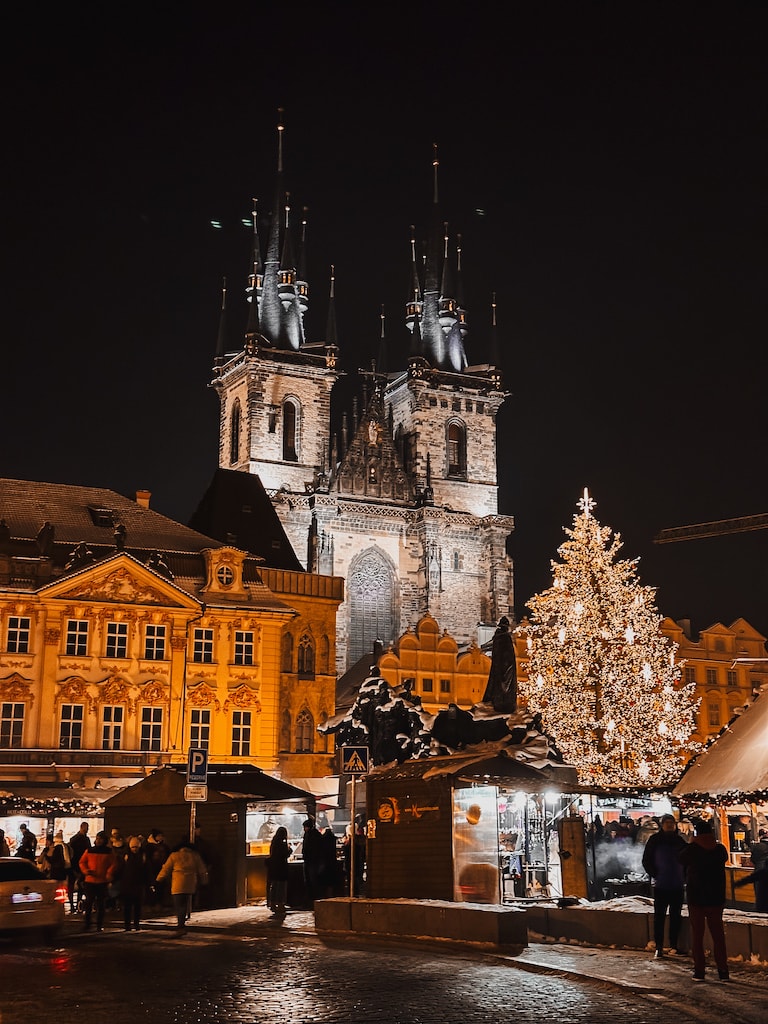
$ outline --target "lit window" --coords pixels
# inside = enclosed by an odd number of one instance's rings
[[[65,650],[67,655],[74,656],[87,656],[89,624],[87,620],[77,619],[79,620],[68,620],[66,634],[66,643]]]

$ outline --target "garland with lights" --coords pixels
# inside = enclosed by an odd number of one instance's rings
[[[103,809],[101,805],[92,801],[74,797],[70,799],[53,798],[47,799],[35,799],[16,794],[0,792],[0,814],[7,816],[18,813],[42,817],[55,816],[90,817],[103,815]]]
[[[681,682],[681,668],[675,661],[677,646],[660,632],[662,617],[654,607],[655,589],[639,585],[636,560],[616,560],[622,541],[610,528],[601,526],[591,513],[595,503],[585,488],[572,529],[563,529],[569,539],[557,550],[562,562],[552,561],[553,586],[528,601],[531,619],[527,656],[527,681],[520,681],[519,691],[529,710],[540,713],[545,726],[568,763],[576,767],[582,785],[613,788],[666,786],[677,780],[686,761],[701,748],[691,738],[695,728],[695,684]]]

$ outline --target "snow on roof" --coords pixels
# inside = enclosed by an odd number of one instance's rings
[[[729,724],[716,740],[691,762],[672,791],[672,796],[681,798],[708,797],[715,802],[732,802],[741,801],[762,802],[768,798],[768,694],[761,693],[738,715]]]

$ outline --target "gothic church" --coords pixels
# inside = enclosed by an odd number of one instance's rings
[[[424,256],[420,259],[411,233],[411,287],[403,310],[411,341],[404,367],[386,373],[383,358],[364,375],[364,401],[337,433],[332,430],[333,390],[341,374],[341,351],[337,337],[332,274],[326,332],[323,340],[310,340],[304,335],[309,296],[304,248],[306,223],[301,223],[296,239],[283,178],[283,125],[278,126],[276,185],[268,230],[262,233],[254,210],[252,259],[247,290],[248,319],[241,347],[230,351],[222,321],[214,362],[212,386],[220,399],[219,468],[259,475],[299,561],[308,572],[343,577],[347,583],[337,619],[337,669],[340,674],[373,651],[376,640],[386,649],[428,613],[463,646],[481,642],[502,614],[513,618],[513,571],[505,546],[514,520],[498,511],[496,416],[505,399],[495,340],[495,307],[489,317],[492,355],[483,362],[470,362],[471,347],[462,287],[460,246],[451,247],[438,200],[438,161],[434,159],[432,222]]]

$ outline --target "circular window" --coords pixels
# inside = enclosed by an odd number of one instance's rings
[[[220,585],[224,587],[232,586],[235,578],[235,575],[231,567],[227,565],[222,565],[217,571],[216,577]]]

